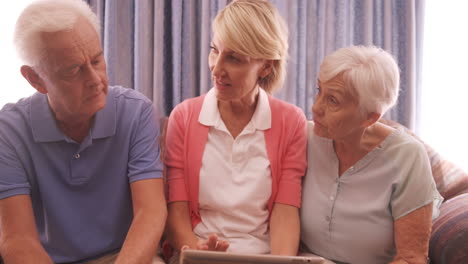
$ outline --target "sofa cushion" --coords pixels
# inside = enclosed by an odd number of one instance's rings
[[[433,229],[430,244],[429,254],[430,254],[431,263],[442,264],[451,264],[468,263],[468,192],[467,194],[463,194],[444,202],[440,208],[440,215],[433,223]]]

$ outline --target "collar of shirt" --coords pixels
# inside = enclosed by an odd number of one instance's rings
[[[224,126],[224,124],[221,118],[218,107],[218,101],[217,101],[215,88],[212,88],[206,95],[202,106],[198,121],[202,124],[206,126],[212,126],[218,129]],[[257,105],[255,111],[249,124],[251,124],[254,129],[259,130],[266,130],[271,128],[271,111],[269,103],[268,96],[264,90],[261,87],[259,90],[259,95]]]
[[[68,140],[67,138],[57,126],[55,119],[49,107],[47,100],[47,96],[44,94],[37,93],[32,96],[30,116],[32,133],[36,142],[51,142]],[[96,113],[94,123],[90,131],[90,135],[92,139],[102,138],[112,136],[115,134],[116,128],[116,114],[115,97],[112,93],[112,89],[109,88],[106,100],[106,104],[104,108]]]

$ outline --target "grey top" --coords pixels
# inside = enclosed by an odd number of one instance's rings
[[[316,135],[313,131],[313,122],[308,123],[308,170],[303,183],[303,193],[301,215],[301,238],[303,250],[317,254],[331,260],[347,263],[373,264],[390,262],[395,254],[393,222],[397,219],[429,203],[434,202],[434,216],[438,214],[438,207],[442,199],[436,188],[432,175],[429,160],[424,147],[411,136],[400,130],[394,130],[383,142],[341,175],[338,175],[339,163],[333,147],[333,141]]]

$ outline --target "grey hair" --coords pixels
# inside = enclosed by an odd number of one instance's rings
[[[399,67],[391,54],[380,48],[373,46],[350,46],[352,47],[342,48],[327,56],[321,64],[318,78],[320,82],[327,82],[340,74],[346,86],[345,89],[356,96],[359,102],[359,106],[362,113],[368,113],[373,112],[384,115],[386,111],[396,104],[398,98],[400,77]]]
[[[32,3],[23,10],[16,23],[14,35],[14,43],[19,57],[26,65],[35,66],[43,57],[45,48],[42,42],[41,34],[47,32],[55,32],[73,29],[79,18],[85,18],[95,29],[100,36],[100,25],[99,20],[96,15],[91,9],[87,3],[82,0],[37,0]]]

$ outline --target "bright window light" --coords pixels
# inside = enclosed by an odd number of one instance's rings
[[[16,0],[12,1],[2,1],[2,6],[0,9],[0,34],[2,37],[2,47],[0,50],[0,71],[2,74],[2,84],[0,88],[0,109],[7,103],[12,103],[18,101],[20,98],[28,96],[34,93],[35,91],[23,77],[20,72],[21,61],[17,57],[15,49],[13,45],[13,35],[15,23],[20,13],[27,4],[31,2],[31,0]]]
[[[466,13],[468,9],[468,1],[460,0],[448,0],[442,1],[431,0],[426,1],[423,50],[422,98],[421,126],[421,138],[447,159],[453,162],[468,172],[468,81],[467,65],[468,61],[468,35],[463,28],[468,24],[468,17]]]

